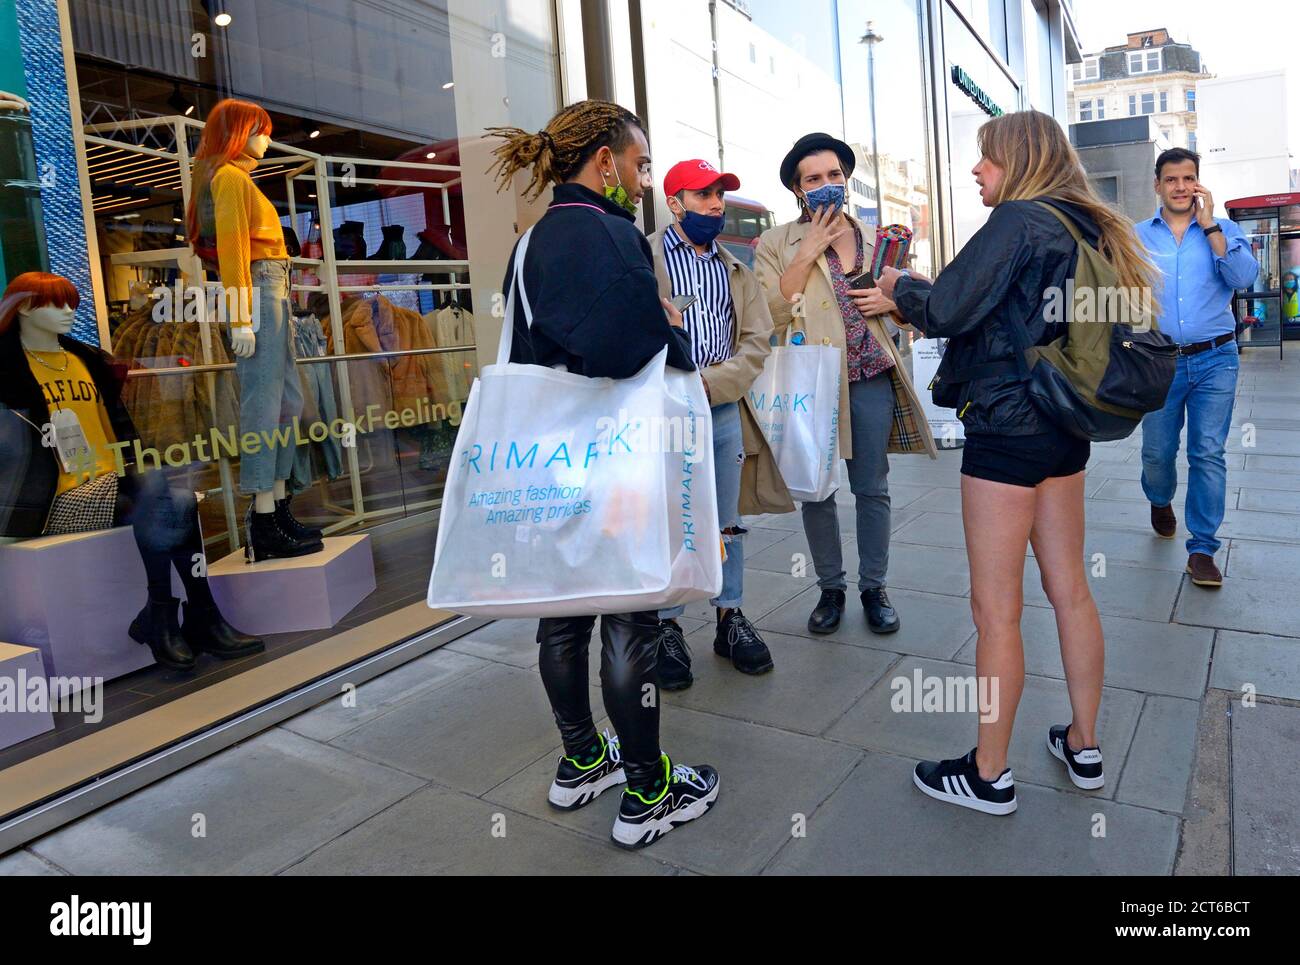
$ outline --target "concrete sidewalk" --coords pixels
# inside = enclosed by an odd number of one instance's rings
[[[1176,501],[1181,533],[1175,542],[1154,538],[1138,479],[1140,437],[1095,447],[1087,475],[1087,555],[1104,554],[1105,571],[1091,579],[1107,636],[1107,673],[1100,728],[1108,781],[1100,792],[1078,792],[1044,747],[1047,725],[1070,719],[1055,629],[1033,560],[1027,561],[1023,628],[1028,675],[1011,752],[1021,807],[1003,820],[933,802],[911,786],[916,759],[961,754],[974,744],[974,714],[892,712],[890,681],[898,676],[973,674],[974,638],[958,496],[960,452],[892,461],[893,529],[889,584],[904,627],[891,637],[869,634],[854,593],[840,631],[814,639],[804,625],[818,594],[812,576],[790,575],[806,546],[799,515],[755,518],[746,547],[746,612],[762,630],[776,658],[774,673],[749,679],[711,653],[712,612],[700,605],[687,612],[697,683],[685,692],[664,695],[663,747],[682,762],[709,762],[722,772],[721,796],[710,815],[637,854],[622,853],[607,841],[618,798],[612,792],[576,814],[554,812],[544,800],[560,746],[538,675],[533,621],[499,621],[361,687],[351,709],[335,699],[1,858],[2,873],[849,873],[1216,874],[1300,873],[1297,751],[1300,733],[1300,356],[1280,364],[1271,349],[1244,353],[1229,461],[1222,590],[1194,588],[1183,574],[1182,490]],[[855,539],[845,535],[845,568],[856,568]],[[195,814],[204,815],[206,837],[194,837]],[[1246,424],[1254,425],[1254,446],[1242,447]]]

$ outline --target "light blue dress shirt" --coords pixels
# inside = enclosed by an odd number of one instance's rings
[[[1208,238],[1194,218],[1186,229],[1181,244],[1176,240],[1160,209],[1153,218],[1137,222],[1136,233],[1163,278],[1163,288],[1157,295],[1160,303],[1159,330],[1180,344],[1201,342],[1235,330],[1236,322],[1231,310],[1231,298],[1234,290],[1248,288],[1256,278],[1259,266],[1240,227],[1231,220],[1215,218],[1228,243],[1224,255],[1215,257]]]

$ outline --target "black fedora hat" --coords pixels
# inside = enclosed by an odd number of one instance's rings
[[[781,162],[780,173],[782,184],[789,188],[795,176],[798,164],[806,157],[814,153],[826,150],[834,151],[838,155],[846,181],[850,176],[856,165],[856,158],[853,150],[843,141],[821,132],[814,132],[799,138]]]

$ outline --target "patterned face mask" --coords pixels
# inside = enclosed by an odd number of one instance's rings
[[[635,215],[637,210],[637,204],[631,200],[626,190],[621,183],[621,177],[618,173],[617,165],[613,169],[618,183],[613,186],[604,184],[604,196],[631,214]],[[602,170],[602,181],[606,178]]]

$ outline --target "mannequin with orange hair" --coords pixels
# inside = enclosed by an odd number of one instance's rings
[[[194,159],[192,190],[186,221],[191,247],[209,269],[216,271],[224,290],[222,303],[227,309],[241,395],[241,436],[251,432],[266,444],[240,455],[240,491],[253,498],[246,521],[246,551],[249,562],[270,558],[299,556],[323,549],[320,530],[304,526],[291,515],[285,484],[293,466],[294,448],[283,433],[301,413],[304,401],[296,369],[289,300],[289,257],[278,212],[250,177],[270,145],[271,119],[262,107],[247,101],[226,98],[215,106],[206,122]]]
[[[146,572],[149,600],[128,629],[130,637],[150,647],[158,663],[170,669],[193,670],[199,651],[226,659],[263,651],[263,641],[236,631],[222,618],[204,577],[193,574],[193,563],[203,552],[194,493],[171,486],[160,470],[140,472],[126,461],[131,448],[113,445],[135,440],[137,435],[120,396],[127,369],[103,352],[68,336],[80,295],[68,279],[41,271],[16,276],[0,301],[0,535],[23,537],[91,531],[130,523]],[[184,623],[177,616],[179,601],[171,596],[173,566],[185,587]]]

